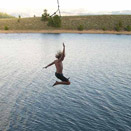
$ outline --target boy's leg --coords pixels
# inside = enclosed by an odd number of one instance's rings
[[[67,79],[64,75],[63,77],[63,74],[55,73],[57,74],[55,74],[57,78],[61,80],[61,82],[56,81],[53,85],[53,86],[61,84],[64,85],[70,85],[70,82],[68,77]]]
[[[70,81],[65,82],[65,81],[60,82],[56,81],[53,85],[53,86],[61,84],[64,85],[70,85]]]

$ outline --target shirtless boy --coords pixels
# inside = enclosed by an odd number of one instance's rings
[[[53,85],[53,86],[61,84],[64,85],[70,85],[70,83],[69,78],[68,80],[65,76],[64,78],[62,71],[63,71],[63,65],[62,61],[64,60],[65,56],[65,46],[63,42],[63,52],[58,52],[55,57],[57,58],[57,59],[53,61],[53,62],[43,68],[47,68],[52,65],[55,64],[56,70],[55,76],[62,81],[60,82],[56,81]]]

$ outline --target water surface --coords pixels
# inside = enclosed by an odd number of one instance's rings
[[[131,131],[131,35],[83,34],[34,34],[32,33],[24,34],[0,34],[0,130],[15,131],[89,131]],[[66,48],[66,57],[63,63],[64,65],[64,76],[70,77],[71,85],[67,86],[63,85],[59,85],[55,87],[51,87],[56,80],[55,76],[55,66],[43,70],[42,67],[47,65],[55,59],[55,54],[58,50],[62,50],[62,42],[65,42]]]

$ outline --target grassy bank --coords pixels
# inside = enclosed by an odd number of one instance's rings
[[[63,16],[62,19],[62,27],[60,28],[49,27],[47,26],[47,22],[41,21],[41,19],[40,17],[28,18],[23,18],[17,19],[19,18],[0,19],[0,30],[5,30],[5,26],[9,27],[8,28],[8,30],[54,30],[58,29],[63,30],[77,30],[78,26],[81,25],[84,27],[84,30],[115,30],[117,24],[121,23],[121,27],[120,30],[123,31],[127,25],[130,25],[131,27],[131,15],[97,15],[95,16]]]

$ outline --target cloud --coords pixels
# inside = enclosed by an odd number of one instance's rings
[[[127,15],[131,15],[131,10],[125,10],[121,11],[113,11],[110,13],[115,14],[120,14]]]
[[[131,10],[127,10],[117,11],[98,11],[94,12],[90,11],[83,9],[85,10],[81,9],[79,9],[77,10],[63,11],[60,13],[63,15],[70,15],[68,16],[75,15],[131,15]]]

